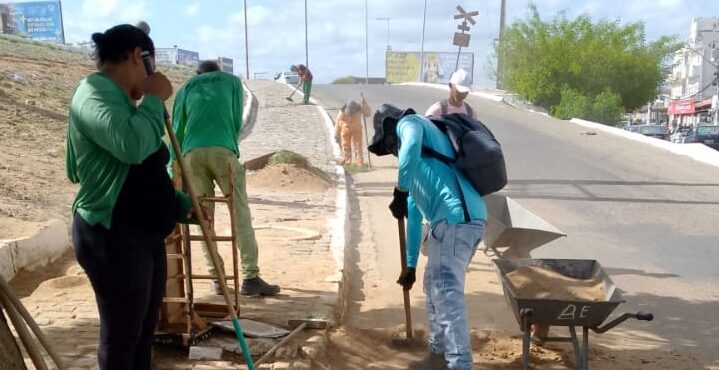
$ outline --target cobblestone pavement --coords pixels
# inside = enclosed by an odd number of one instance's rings
[[[321,316],[332,319],[337,298],[337,269],[330,250],[330,238],[327,221],[335,214],[335,187],[321,193],[291,192],[252,187],[252,176],[248,175],[248,190],[260,251],[260,266],[263,278],[282,287],[280,296],[269,298],[241,298],[241,317],[248,318],[285,327],[288,319]],[[55,278],[41,282],[32,273],[24,272],[11,282],[26,306],[62,356],[68,369],[96,369],[96,347],[99,329],[97,312],[92,291],[83,271],[69,254],[53,265],[46,268]],[[240,145],[242,161],[280,149],[292,150],[306,156],[312,164],[326,172],[329,177],[334,176],[334,163],[322,120],[316,106],[290,105],[285,99],[289,92],[286,86],[266,81],[252,81],[249,85],[258,98],[260,105],[257,121],[251,133]],[[274,363],[261,366],[261,369],[296,369],[311,368],[311,359],[325,339],[322,335],[308,331],[277,353]],[[225,351],[222,361],[189,362],[186,350],[157,347],[155,365],[159,369],[214,369],[243,368],[241,356]],[[206,282],[195,282],[196,301],[223,303],[221,297],[211,296]],[[229,232],[227,211],[219,206],[216,217],[218,234],[225,234]],[[193,256],[194,273],[203,273],[207,269],[197,247]],[[231,250],[229,245],[220,244],[219,248],[229,270]],[[272,345],[272,341],[253,341],[250,346],[260,351]],[[305,230],[300,234],[291,232],[292,228]],[[224,336],[213,333],[212,338]]]

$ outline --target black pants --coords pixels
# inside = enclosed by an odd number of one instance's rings
[[[76,213],[73,223],[73,238],[76,257],[79,263],[85,270],[94,289],[100,318],[100,339],[98,347],[98,359],[101,370],[143,370],[151,368],[153,332],[159,318],[159,312],[166,285],[166,272],[167,264],[163,237],[136,230],[131,231],[121,225],[114,224],[110,231],[100,225],[90,226]]]

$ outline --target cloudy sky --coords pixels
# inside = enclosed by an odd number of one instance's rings
[[[119,23],[133,23],[142,18],[152,26],[151,34],[157,47],[178,47],[199,52],[202,59],[226,56],[235,59],[235,72],[244,72],[244,20],[241,0],[62,0],[67,42],[87,41],[92,32],[100,31]],[[317,82],[329,82],[336,78],[349,75],[365,76],[365,0],[307,0],[309,25],[309,63]],[[557,12],[564,11],[571,17],[585,12],[595,18],[619,19],[623,22],[645,22],[647,38],[651,40],[667,34],[684,38],[688,37],[691,17],[719,17],[719,1],[700,0],[536,0],[542,18],[552,18]],[[250,75],[275,73],[287,69],[290,64],[305,62],[304,0],[247,0],[250,59]],[[466,10],[478,10],[477,24],[470,30],[472,37],[469,50],[475,53],[475,84],[486,86],[495,85],[488,72],[493,68],[492,45],[498,33],[500,0],[428,0],[425,45],[425,51],[457,51],[451,44],[457,23],[453,18],[456,5],[462,5]],[[384,52],[387,40],[387,21],[376,18],[390,17],[389,43],[394,51],[419,51],[421,41],[424,0],[367,0],[369,20],[369,76],[384,76]],[[528,0],[507,0],[507,23],[526,17]]]

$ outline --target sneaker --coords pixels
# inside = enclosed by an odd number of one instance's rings
[[[278,285],[273,285],[269,284],[259,277],[248,279],[244,279],[243,282],[241,292],[242,295],[252,296],[257,295],[267,296],[271,296],[275,295],[279,293],[281,289]]]
[[[222,289],[221,288],[219,282],[215,281],[214,281],[210,283],[210,292],[215,295],[223,295]]]

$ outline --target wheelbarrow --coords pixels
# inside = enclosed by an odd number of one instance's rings
[[[578,370],[588,370],[589,352],[589,330],[601,334],[631,318],[647,321],[653,320],[653,314],[643,312],[625,313],[605,323],[608,317],[624,299],[609,277],[596,260],[560,259],[526,259],[494,259],[507,302],[523,332],[522,369],[529,369],[531,330],[532,324],[552,326],[567,326],[570,335],[566,337],[549,337],[544,339],[545,342],[568,342],[572,343]],[[539,298],[518,296],[514,290],[506,275],[522,266],[531,266],[544,268],[574,279],[595,279],[600,281],[603,286],[604,298],[597,301],[552,299],[552,297]],[[582,327],[582,345],[579,344],[576,327]]]

